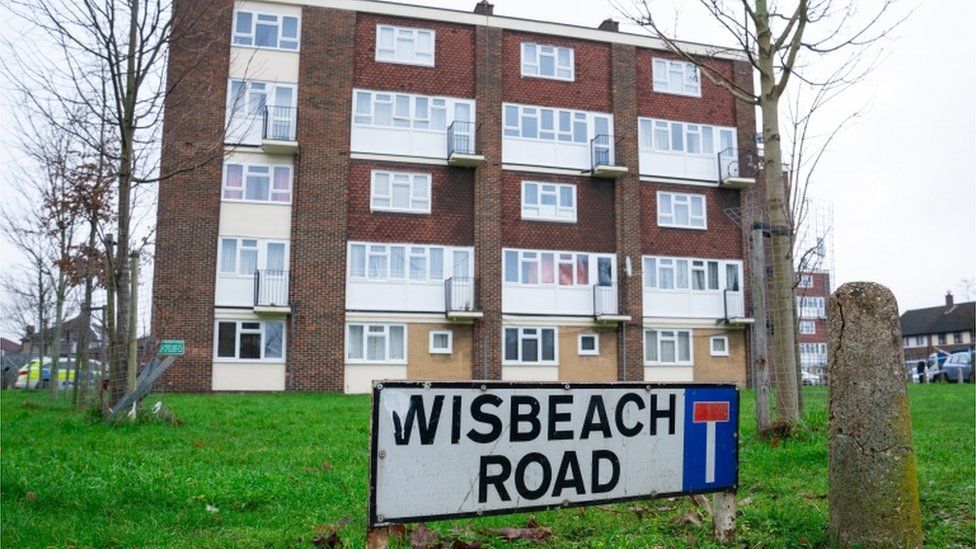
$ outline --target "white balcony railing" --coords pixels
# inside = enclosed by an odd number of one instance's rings
[[[726,321],[745,318],[745,304],[743,291],[734,291],[726,289],[723,293],[724,297],[724,317]]]
[[[593,298],[594,316],[616,315],[619,313],[618,294],[618,290],[617,286],[613,286],[593,285]]]

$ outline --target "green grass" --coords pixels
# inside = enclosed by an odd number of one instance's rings
[[[0,401],[0,542],[4,547],[81,546],[258,546],[309,545],[314,537],[336,528],[343,542],[359,548],[364,543],[369,397],[320,394],[242,395],[166,395],[164,400],[183,421],[181,427],[157,421],[112,428],[39,395],[5,390]],[[825,393],[807,393],[807,429],[797,439],[772,443],[756,440],[751,392],[744,393],[743,405],[738,540],[752,546],[821,546],[827,544],[827,466]],[[972,547],[976,541],[974,532],[976,397],[973,385],[911,386],[912,411],[926,545]],[[696,508],[685,498],[537,513],[534,520],[555,530],[550,544],[590,546],[676,546],[713,544],[708,516],[699,527],[681,518]],[[497,546],[510,544],[485,533],[490,528],[525,525],[528,514],[430,524],[446,541],[483,539]]]

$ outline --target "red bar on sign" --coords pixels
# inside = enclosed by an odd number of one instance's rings
[[[693,422],[697,423],[710,422],[725,422],[729,421],[729,402],[695,402],[693,406]]]

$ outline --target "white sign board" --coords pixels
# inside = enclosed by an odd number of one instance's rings
[[[374,382],[372,409],[369,522],[371,526],[594,504],[736,489],[738,468],[738,391],[733,385],[674,385],[623,383],[403,382]]]

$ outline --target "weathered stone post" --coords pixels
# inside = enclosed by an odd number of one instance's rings
[[[871,546],[921,547],[922,542],[919,495],[906,384],[903,373],[903,355],[897,305],[893,295],[886,287],[874,283],[859,282],[844,284],[830,297],[828,306],[829,406],[829,526],[831,546]]]

